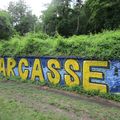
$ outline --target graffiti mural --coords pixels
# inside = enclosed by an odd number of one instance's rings
[[[1,73],[5,76],[19,76],[24,80],[29,79],[29,80],[45,82],[44,81],[54,84],[59,84],[62,86],[76,86],[83,85],[84,89],[87,90],[100,90],[100,91],[105,93],[107,92],[116,93],[120,92],[120,61],[118,60],[103,61],[93,60],[87,60],[79,58],[73,57],[65,58],[67,57],[60,57],[56,58],[52,57],[17,57],[13,58],[9,57],[1,57],[0,60],[0,73]]]

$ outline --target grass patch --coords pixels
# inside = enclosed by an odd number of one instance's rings
[[[69,86],[61,86],[58,84],[59,85],[54,85],[45,81],[46,82],[35,81],[27,80],[23,80],[19,77],[4,77],[4,76],[0,74],[0,79],[3,80],[9,80],[16,81],[24,83],[28,83],[42,86],[48,86],[50,88],[58,89],[67,91],[72,92],[74,92],[81,95],[92,96],[98,96],[102,98],[115,101],[120,102],[120,94],[106,93],[102,93],[98,90],[94,90],[88,91],[84,90],[83,86],[67,87]]]
[[[52,119],[61,120],[69,120],[66,118],[61,116],[61,118],[57,117],[57,116],[50,113],[44,113],[33,110],[35,109],[29,108],[28,108],[22,104],[17,101],[14,100],[10,100],[0,97],[0,120],[54,120]]]
[[[44,91],[36,89],[37,86],[35,84],[23,83],[20,81],[14,82],[10,80],[6,81],[0,80],[0,116],[1,120],[49,120],[81,120],[79,119],[85,120],[83,119],[102,120],[104,119],[109,120],[119,120],[120,116],[120,112],[119,108],[98,104],[93,102],[88,102],[90,101],[79,99],[81,100],[77,100],[73,98],[58,94],[46,91]]]

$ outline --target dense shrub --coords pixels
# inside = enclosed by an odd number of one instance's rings
[[[51,38],[44,34],[40,33],[30,33],[23,37],[19,36],[15,36],[8,41],[1,41],[0,44],[0,54],[3,56],[46,56],[46,55],[51,56],[78,56],[84,58],[84,57],[88,59],[120,59],[120,30],[116,30],[118,31],[106,31],[102,33],[94,35],[87,35],[77,36],[73,36],[69,38],[64,38],[60,36],[53,38]]]

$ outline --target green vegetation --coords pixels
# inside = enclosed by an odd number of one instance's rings
[[[118,0],[113,0],[115,1],[111,0],[87,0],[85,6],[86,14],[88,17],[87,26],[87,30],[91,32],[101,32],[102,29],[106,29],[108,30],[115,29],[120,27],[120,20],[119,22],[120,17],[119,13],[120,11],[120,1]]]
[[[57,32],[58,33],[62,36],[67,37],[75,35],[87,34],[94,33],[102,32],[104,30],[115,30],[119,28],[120,26],[120,20],[119,22],[120,17],[119,12],[120,14],[120,1],[118,0],[112,1],[114,0],[103,0],[105,1],[96,0],[52,0],[50,4],[48,4],[46,10],[42,11],[42,15],[37,17],[37,16],[33,14],[31,9],[26,3],[24,0],[19,0],[16,2],[10,2],[6,11],[7,13],[8,14],[4,14],[4,18],[3,20],[3,16],[0,15],[0,28],[2,25],[2,33],[6,33],[6,35],[2,34],[0,34],[0,39],[6,39],[12,36],[11,32],[11,28],[13,28],[15,32],[14,33],[18,32],[18,34],[23,36],[27,33],[32,32],[39,32],[41,31],[51,36],[55,36]],[[4,10],[0,10],[0,13],[2,12]],[[10,23],[9,18],[11,18],[11,22]]]
[[[98,91],[93,90],[89,91],[85,91],[82,86],[78,86],[74,87],[70,87],[72,88],[68,87],[64,87],[61,89],[73,92],[75,92],[81,95],[82,93],[82,95],[93,96],[98,96],[102,98],[115,101],[120,102],[120,95],[119,94],[117,95],[118,94],[106,93],[100,93],[99,89]]]
[[[69,97],[55,93],[50,92],[48,91],[40,90],[40,86],[38,85],[31,84],[27,83],[22,83],[18,81],[12,81],[0,80],[0,119],[3,120],[51,120],[76,120],[83,119],[102,120],[100,119],[118,120],[120,117],[120,112],[119,108],[103,105],[97,103],[91,102],[90,103],[88,99],[84,100],[78,100],[72,97]]]
[[[0,10],[0,56],[9,56],[13,57],[22,56],[55,56],[53,57],[62,56],[75,56],[88,59],[96,59],[103,60],[116,59],[120,59],[120,13],[120,0],[87,0],[84,2],[81,0],[53,0],[39,18],[33,14],[30,8],[26,4],[24,0],[20,0],[17,2],[10,2],[7,10]],[[85,91],[81,86],[71,87],[64,86],[64,87],[58,86],[60,85],[54,86],[47,83],[33,82],[29,80],[24,81],[19,78],[15,78],[13,77],[7,78],[0,75],[0,120],[65,120],[90,119],[101,120],[106,119],[113,120],[118,120],[120,117],[120,110],[116,107],[112,107],[105,105],[106,106],[95,103],[92,103],[86,100],[78,100],[61,95],[55,94],[40,90],[40,87],[45,85],[49,88],[54,88],[61,89],[67,91],[74,92],[80,95],[93,96],[101,97],[106,99],[115,101],[120,102],[120,95],[113,94],[109,93],[105,94],[101,93],[98,91]],[[33,83],[35,84],[28,84]]]
[[[0,75],[0,80],[9,81],[14,81],[20,83],[26,83],[33,84],[41,86],[45,86],[50,88],[64,90],[64,91],[75,92],[76,94],[90,96],[96,96],[106,99],[115,101],[120,102],[120,94],[105,93],[102,93],[98,90],[93,90],[89,91],[83,90],[85,89],[81,86],[70,87],[66,86],[61,86],[58,84],[59,85],[54,85],[45,81],[46,82],[35,81],[27,80],[23,80],[19,77],[4,77],[1,73]]]
[[[67,119],[61,116],[61,118],[60,118],[56,116],[51,115],[50,111],[48,114],[47,112],[47,114],[35,111],[34,109],[28,108],[26,106],[15,100],[11,100],[4,98],[0,96],[0,120],[17,120],[15,119],[20,120],[50,120],[54,119],[59,120],[67,120]]]
[[[96,96],[106,99],[115,101],[120,102],[120,95],[118,94],[106,93],[102,93],[98,90],[93,90],[89,91],[83,90],[85,89],[81,86],[77,86],[73,87],[64,86],[56,85],[56,86],[49,83],[45,83],[47,82],[43,83],[38,83],[36,84],[42,85],[46,85],[50,87],[51,88],[60,89],[61,91],[61,89],[66,91],[73,92],[74,92],[81,95],[92,96]]]
[[[43,29],[46,33],[50,35],[55,34],[56,30],[60,35],[67,37],[76,34],[78,35],[81,34],[96,33],[100,32],[104,29],[111,30],[118,28],[119,28],[120,24],[120,20],[119,22],[120,17],[119,12],[120,14],[120,1],[118,0],[84,0],[84,3],[83,0],[52,0],[51,4],[48,6],[47,10],[44,11],[42,17]]]
[[[120,32],[119,28],[120,24],[119,17],[120,19],[119,10],[120,6],[119,1],[112,1],[106,0],[102,1],[96,0],[87,0],[83,4],[82,0],[52,0],[51,4],[49,4],[47,9],[43,12],[42,16],[38,19],[34,14],[33,16],[31,9],[25,4],[24,0],[20,0],[17,2],[10,2],[7,10],[0,10],[0,55],[3,56],[78,56],[83,58],[104,60],[111,59],[120,59]],[[95,34],[104,30],[105,29],[103,33]],[[81,34],[89,34],[87,35],[79,35]],[[68,37],[70,38],[64,38],[63,36]],[[119,29],[116,32],[115,29]],[[51,37],[47,35],[53,35]],[[91,34],[94,33],[94,35]]]
[[[12,23],[12,19],[10,15],[9,16],[8,12],[4,11],[0,11],[0,39],[7,39],[11,37],[13,33],[14,27],[13,29]]]
[[[119,11],[120,13],[120,5],[119,0],[114,1],[106,0],[102,1],[98,0],[87,0],[84,2],[81,0],[54,0],[49,4],[47,8],[40,17],[39,19],[34,15],[32,13],[31,9],[26,4],[24,0],[20,0],[17,2],[10,2],[7,11],[0,10],[0,55],[3,56],[78,56],[83,58],[104,60],[111,59],[120,59],[120,32],[119,28],[120,24],[119,17],[120,19]],[[95,34],[104,30],[104,33]],[[64,38],[63,36],[68,37],[70,38]],[[116,32],[115,29],[119,29]],[[80,35],[82,34],[88,34],[86,35]],[[51,37],[47,35],[53,35]],[[94,33],[94,35],[91,34]]]
[[[14,28],[16,31],[17,32],[21,35],[25,35],[27,33],[31,31],[35,31],[35,27],[37,22],[37,17],[33,14],[32,13],[31,9],[27,6],[24,0],[20,0],[17,2],[12,2],[12,0],[9,4],[8,9],[8,13],[11,15],[12,19],[12,24]]]
[[[101,60],[113,59],[120,59],[120,30],[116,30],[118,31],[106,31],[102,33],[94,35],[87,35],[77,36],[73,36],[69,38],[64,38],[60,36],[59,35],[53,38],[49,37],[45,34],[41,33],[30,33],[23,37],[17,35],[13,37],[8,41],[1,41],[0,44],[0,54],[3,56],[47,56],[78,56],[84,58],[84,57],[88,59],[97,59]]]

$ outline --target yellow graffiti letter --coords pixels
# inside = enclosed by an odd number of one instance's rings
[[[8,58],[7,61],[7,76],[11,77],[9,76],[12,76],[10,75],[15,76],[15,74],[13,70],[14,69],[16,65],[16,61],[12,58]]]
[[[39,77],[40,81],[43,82],[44,82],[43,71],[42,70],[41,63],[39,59],[35,59],[32,72],[32,76],[31,79],[34,80],[35,80],[36,77]]]
[[[65,68],[66,72],[70,75],[65,75],[65,81],[67,86],[72,86],[70,87],[75,86],[76,86],[80,84],[80,81],[79,76],[73,71],[79,71],[80,69],[79,65],[77,61],[72,59],[70,59],[66,61],[65,64]]]
[[[103,79],[103,73],[99,72],[94,72],[90,71],[90,68],[93,67],[102,67],[107,68],[108,66],[108,62],[106,61],[84,61],[83,66],[83,86],[85,90],[100,90],[100,92],[102,92],[106,93],[107,91],[107,85],[101,83],[99,84],[95,83],[91,83],[90,80],[91,78],[102,79]]]
[[[61,77],[60,77],[60,73],[56,69],[60,69],[60,64],[59,61],[57,61],[56,59],[52,59],[48,61],[48,69],[52,72],[47,73],[47,75],[50,82],[54,84],[58,84],[60,82],[60,79]],[[53,67],[53,65],[56,67]],[[55,68],[57,68],[55,69]]]
[[[6,75],[5,67],[4,58],[0,58],[0,72],[1,74],[2,72],[5,77]]]
[[[28,60],[23,58],[24,59],[21,59],[18,65],[18,70],[20,77],[24,80],[26,80],[29,74],[29,70],[24,70],[24,72],[22,68],[24,64],[25,67],[28,67],[29,65]]]

